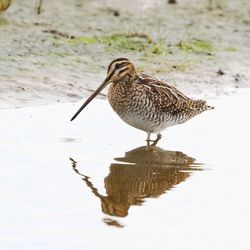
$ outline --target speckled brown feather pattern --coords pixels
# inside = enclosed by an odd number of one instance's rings
[[[160,148],[156,147],[152,151],[148,151],[146,147],[140,147],[125,153],[124,157],[115,158],[116,163],[112,163],[109,168],[109,174],[105,177],[104,181],[106,192],[105,196],[98,192],[97,188],[95,188],[89,177],[81,174],[77,168],[77,162],[71,159],[73,169],[78,175],[82,176],[82,179],[92,192],[101,202],[102,212],[108,215],[123,217],[127,216],[129,208],[134,205],[141,205],[147,197],[155,198],[160,196],[175,186],[184,181],[191,175],[190,171],[199,170],[198,165],[193,165],[195,159],[192,158],[180,152],[172,151],[167,151]]]
[[[0,0],[0,12],[6,10],[10,5],[11,4],[11,0]]]
[[[150,137],[150,133],[158,133],[157,138],[151,145],[155,145],[161,137],[159,133],[166,128],[178,124],[183,123],[201,112],[214,108],[207,105],[205,101],[201,100],[193,100],[185,95],[176,88],[164,82],[150,76],[143,74],[137,74],[134,66],[127,58],[117,58],[111,62],[108,68],[106,79],[103,82],[83,104],[71,119],[72,122],[78,115],[95,97],[103,89],[109,84],[110,84],[108,95],[108,99],[113,109],[120,117],[124,121],[128,124],[143,131],[147,132],[147,144],[149,147]]]
[[[126,75],[123,79],[119,79],[119,81],[115,81],[111,84],[108,96],[109,101],[112,107],[122,119],[129,123],[125,117],[129,117],[134,116],[141,120],[142,123],[150,121],[149,132],[154,132],[158,130],[157,127],[167,127],[182,123],[188,120],[198,114],[206,110],[211,109],[211,107],[207,105],[205,101],[201,100],[193,100],[182,93],[176,88],[145,74],[135,75],[136,76],[130,75]],[[137,126],[138,124],[129,124],[143,130],[146,130]]]

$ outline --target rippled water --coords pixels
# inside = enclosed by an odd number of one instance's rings
[[[98,100],[93,103],[72,123],[68,121],[78,107],[79,103],[0,111],[0,146],[1,158],[0,191],[1,195],[0,206],[0,236],[1,249],[160,249],[250,249],[248,234],[250,219],[250,141],[249,124],[250,120],[249,103],[249,92],[243,91],[237,95],[210,100],[211,104],[217,106],[214,111],[207,112],[182,125],[173,127],[163,133],[163,138],[156,147],[149,149],[145,146],[146,134],[128,126],[118,119],[105,101]]]

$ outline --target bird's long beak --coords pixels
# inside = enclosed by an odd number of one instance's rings
[[[111,73],[104,81],[94,92],[84,103],[75,114],[71,119],[72,122],[86,106],[101,92],[109,83],[110,77],[111,79]]]

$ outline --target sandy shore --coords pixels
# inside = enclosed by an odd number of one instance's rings
[[[34,9],[36,1],[16,0],[12,4],[9,9],[0,15],[0,108],[8,108],[41,105],[59,102],[76,101],[89,94],[105,77],[107,65],[112,59],[123,56],[130,58],[135,64],[138,70],[155,76],[171,83],[191,96],[208,97],[226,94],[238,88],[250,86],[250,4],[248,0],[213,1],[211,6],[208,1],[184,0],[178,2],[178,4],[169,5],[165,0],[150,1],[140,0],[123,2],[113,0],[97,1],[85,1],[81,0],[69,1],[44,1],[42,12],[39,16]]]

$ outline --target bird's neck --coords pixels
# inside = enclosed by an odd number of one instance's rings
[[[114,83],[118,83],[120,84],[122,83],[127,84],[131,83],[137,79],[138,77],[137,73],[135,72],[130,72],[126,74],[125,74],[117,79],[118,80],[114,81]]]

